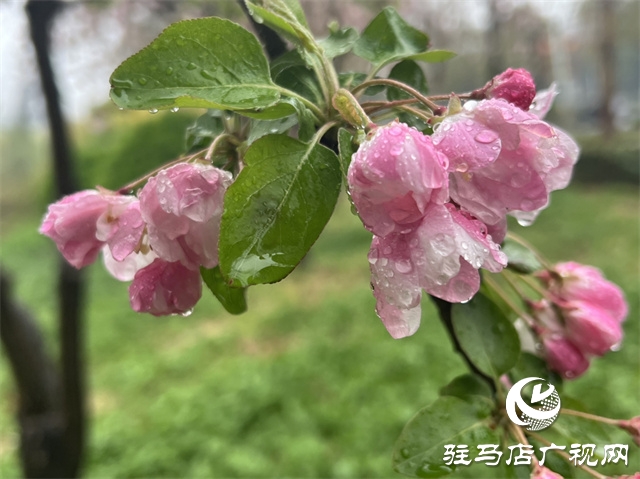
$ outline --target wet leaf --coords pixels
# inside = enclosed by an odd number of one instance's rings
[[[271,80],[267,61],[259,43],[253,35],[240,26],[227,20],[212,17],[178,22],[168,27],[151,44],[122,63],[111,76],[111,98],[119,107],[133,109],[166,109],[178,107],[188,107],[239,110],[252,110],[265,108],[275,104],[281,98],[278,89]]]
[[[451,396],[439,397],[435,402],[419,411],[406,425],[395,445],[392,459],[395,470],[404,475],[429,478],[447,475],[454,471],[457,466],[444,464],[445,444],[464,444],[471,445],[500,443],[489,426],[493,403],[485,397],[477,396],[464,400]]]
[[[186,141],[187,151],[190,151],[207,147],[215,138],[224,132],[224,125],[221,116],[220,110],[211,110],[197,118],[193,125],[187,128],[186,133]]]
[[[428,92],[428,87],[426,78],[423,71],[415,61],[411,60],[404,60],[393,67],[388,78],[399,81],[416,89],[421,93],[426,95]],[[394,87],[389,86],[387,89],[387,96],[388,100],[392,101],[411,98],[411,95]]]
[[[316,240],[333,212],[339,193],[341,176],[338,158],[332,151],[316,143],[305,143],[284,135],[267,135],[255,141],[247,151],[244,160],[246,165],[226,194],[219,244],[221,270],[234,287],[276,282],[287,276],[301,260]]]
[[[503,242],[502,251],[508,256],[508,267],[520,273],[529,274],[542,269],[542,265],[534,253],[519,243],[508,238]]]
[[[477,293],[472,300],[465,304],[453,304],[452,309],[452,319],[454,331],[463,350],[476,367],[482,372],[497,379],[516,365],[520,354],[520,342],[517,332],[511,322],[507,319],[499,308],[484,295]]]
[[[332,58],[343,55],[351,51],[355,43],[358,39],[358,34],[356,30],[350,27],[331,32],[330,36],[325,39],[319,41],[319,45],[323,48],[325,54],[328,58]]]
[[[447,385],[440,389],[439,394],[442,396],[453,396],[465,400],[475,396],[483,396],[488,398],[492,398],[492,390],[485,380],[473,374],[465,374],[455,378]]]
[[[426,51],[428,47],[429,39],[427,35],[411,26],[391,7],[387,7],[375,17],[365,29],[354,46],[353,53],[369,61],[379,67],[391,62],[401,60]]]
[[[200,270],[202,278],[206,285],[227,311],[232,314],[241,314],[247,310],[247,305],[245,297],[246,288],[236,288],[230,287],[222,275],[219,266],[214,267],[216,268],[208,269],[201,267]]]

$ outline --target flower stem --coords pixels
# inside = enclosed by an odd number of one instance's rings
[[[545,269],[552,269],[551,266],[543,255],[534,247],[530,243],[520,236],[511,232],[508,232],[507,235],[508,238],[518,243],[524,247],[530,250],[538,259]]]
[[[325,116],[321,109],[316,105],[312,102],[306,98],[294,92],[283,87],[277,87],[278,91],[284,95],[298,100],[305,105],[308,109],[312,111],[316,117],[320,122],[324,120]]]
[[[608,479],[608,476],[599,473],[590,467],[580,464],[575,463],[567,453],[562,450],[555,450],[555,452],[561,456],[566,462],[577,466],[587,473],[598,479]],[[533,432],[529,432],[528,435],[535,439],[539,442],[549,447],[552,443],[547,440],[541,436]]]
[[[619,426],[623,420],[620,420],[604,417],[591,414],[580,411],[562,408],[559,413],[583,418],[589,420],[599,422],[616,426]]]
[[[359,91],[363,90],[371,86],[380,85],[392,86],[404,91],[414,97],[433,111],[434,115],[440,115],[445,112],[445,107],[438,105],[422,94],[415,89],[401,82],[390,79],[372,79],[364,82],[355,87],[351,92],[355,95]]]
[[[510,299],[506,293],[498,284],[493,278],[487,275],[483,275],[483,279],[489,284],[503,301],[521,318],[531,327],[536,323],[531,316],[519,307]]]

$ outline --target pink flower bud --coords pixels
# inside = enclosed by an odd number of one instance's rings
[[[542,337],[545,353],[545,357],[549,368],[557,372],[565,379],[575,379],[584,373],[589,368],[589,361],[581,351],[570,341],[565,337],[558,334],[550,334]]]
[[[147,225],[150,246],[159,257],[169,262],[179,261],[190,269],[197,270],[201,265],[211,269],[218,264],[218,241],[220,221],[223,209],[223,199],[227,188],[231,182],[231,175],[227,172],[208,165],[181,163],[161,171],[148,181],[139,194],[141,214]]]
[[[513,69],[509,68],[504,72],[496,76],[484,87],[485,95],[486,99],[503,99],[525,111],[528,110],[536,94],[536,89],[535,84],[531,75],[527,70],[521,68],[517,69]]]
[[[348,174],[348,180],[351,197],[365,226],[376,235],[385,236],[391,233],[404,231],[420,221],[430,203],[443,203],[448,199],[447,184],[447,158],[435,150],[430,138],[402,123],[394,122],[376,129],[372,137],[363,143],[353,157]]]
[[[556,473],[545,467],[536,464],[533,469],[531,476],[531,479],[563,479],[563,476]]]
[[[158,258],[149,265],[137,271],[129,289],[130,301],[132,309],[138,312],[145,312],[157,316],[186,313],[191,311],[201,296],[202,290],[202,284],[199,271],[195,271],[187,268],[179,262],[168,262]]]
[[[137,208],[137,199],[132,196],[125,196],[91,190],[85,190],[63,198],[50,206],[39,231],[54,240],[60,252],[70,264],[77,268],[81,268],[93,262],[104,244],[108,243],[117,260],[121,260],[133,251],[140,240],[144,227]],[[120,220],[121,216],[126,220],[123,224]]]
[[[632,438],[636,445],[640,446],[640,416],[637,416],[629,420],[624,420],[620,422],[620,427],[626,431],[631,434]],[[636,473],[639,475],[640,477],[640,473]]]
[[[610,351],[620,344],[623,334],[620,323],[613,318],[602,309],[587,302],[574,301],[562,309],[566,327],[565,334],[583,353],[601,356]]]
[[[555,281],[551,275],[541,275],[548,285],[552,294],[558,297],[560,302],[569,302],[580,301],[601,309],[615,321],[622,322],[628,314],[628,307],[622,291],[618,286],[604,278],[601,271],[594,267],[580,264],[575,262],[567,262],[554,265],[554,270],[561,278],[560,282]]]

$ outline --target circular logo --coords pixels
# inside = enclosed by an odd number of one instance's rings
[[[529,377],[521,380],[514,384],[509,391],[506,398],[506,408],[507,414],[511,421],[517,425],[522,426],[527,426],[525,430],[532,431],[540,431],[550,426],[556,419],[559,413],[561,406],[560,398],[554,386],[548,383],[541,378],[535,377]],[[529,402],[531,406],[522,398],[522,389],[528,384],[535,381],[539,381],[533,388]],[[520,415],[517,414],[516,405],[520,411]],[[545,385],[546,389],[542,391],[542,385]]]

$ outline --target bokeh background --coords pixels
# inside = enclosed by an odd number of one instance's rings
[[[438,389],[466,369],[451,347],[428,298],[424,300],[423,324],[414,337],[393,341],[375,315],[366,255],[371,238],[341,197],[336,214],[300,268],[278,285],[253,287],[248,292],[249,312],[239,317],[228,315],[207,292],[190,317],[157,318],[133,313],[128,304],[127,285],[110,278],[99,263],[88,268],[85,328],[85,360],[89,418],[84,477],[394,477],[390,452],[404,424],[419,409],[436,398]],[[561,93],[548,119],[576,136],[583,150],[570,188],[552,194],[552,206],[528,229],[510,225],[554,261],[572,260],[595,265],[624,289],[631,308],[622,349],[594,362],[586,376],[565,385],[565,393],[578,398],[594,413],[622,418],[640,414],[639,237],[638,169],[640,2],[597,0],[545,2],[518,0],[436,1],[370,1],[308,0],[302,2],[314,31],[323,36],[330,20],[362,29],[384,5],[393,4],[410,23],[428,33],[435,48],[454,49],[460,56],[446,64],[425,66],[431,94],[473,90],[507,67],[526,67],[542,89],[555,80]],[[113,1],[107,2],[68,1],[56,16],[51,33],[52,60],[70,134],[75,167],[82,187],[117,188],[185,151],[185,130],[201,112],[157,113],[120,111],[108,100],[109,75],[121,61],[147,44],[169,24],[180,19],[217,15],[248,24],[234,1]],[[47,204],[55,199],[45,108],[23,1],[0,1],[0,248],[0,262],[11,277],[15,295],[38,323],[52,359],[59,356],[56,286],[58,254],[53,243],[36,232]],[[0,476],[8,478],[21,476],[18,458],[17,391],[5,358],[0,363]],[[367,66],[353,56],[336,59],[340,68],[363,69]],[[640,449],[631,447],[629,473],[640,469]],[[461,471],[468,477],[499,477],[497,470]]]

